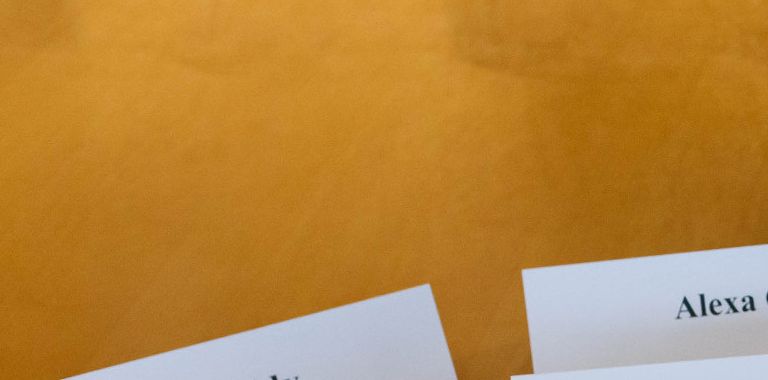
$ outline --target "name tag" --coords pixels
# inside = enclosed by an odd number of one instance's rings
[[[681,254],[524,270],[523,275],[534,371],[540,373],[726,357],[768,354],[768,245]]]
[[[512,380],[648,380],[671,379],[722,380],[764,380],[768,373],[768,356],[743,357],[684,362],[604,369],[536,375],[512,376]]]
[[[145,358],[71,378],[76,380],[121,379],[163,380],[172,379],[201,380],[205,379],[254,380],[402,379],[455,380],[456,377],[430,286],[422,286],[296,319]]]

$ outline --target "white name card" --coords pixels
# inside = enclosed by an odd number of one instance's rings
[[[524,284],[533,362],[535,373],[544,373],[725,357],[768,354],[768,245],[680,254],[523,270]]]
[[[180,379],[191,380],[316,380],[361,379],[393,380],[397,379],[452,380],[456,377],[434,300],[429,285],[418,287],[277,324],[202,343],[70,378],[78,380],[108,379],[113,380],[131,379],[154,380]]]
[[[583,371],[559,373],[536,375],[512,376],[512,380],[647,380],[673,379],[682,380],[763,380],[768,378],[768,356],[751,356],[734,358],[718,359],[638,366],[590,370]]]

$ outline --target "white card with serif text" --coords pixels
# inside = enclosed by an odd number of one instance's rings
[[[744,247],[523,270],[523,276],[534,372],[543,373],[728,357],[768,354],[768,245]]]
[[[73,377],[72,380],[161,380],[174,379],[197,380],[325,380],[348,379],[385,380],[409,379],[432,380],[455,380],[456,376],[430,285],[417,287],[265,327],[229,336]]]

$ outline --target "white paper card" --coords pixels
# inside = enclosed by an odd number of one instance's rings
[[[738,356],[768,354],[768,245],[747,247],[524,270],[523,274],[534,372],[543,373]]]
[[[647,380],[673,379],[682,380],[763,380],[768,378],[768,356],[752,356],[744,357],[696,361],[614,368],[536,375],[512,376],[512,380]]]
[[[379,379],[384,380],[419,379],[424,380],[456,380],[455,373],[429,284],[419,287],[383,296],[281,323],[214,340],[70,378],[80,380],[106,379],[113,380],[129,379],[156,380],[178,379],[193,380],[287,380]]]

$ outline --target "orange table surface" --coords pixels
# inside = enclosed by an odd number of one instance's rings
[[[49,379],[72,375],[424,283],[432,284],[460,380],[502,379],[531,370],[520,270],[529,267],[768,242],[768,2],[756,0],[666,0],[651,2],[603,0],[179,1],[0,0],[0,378]]]

